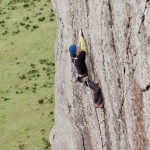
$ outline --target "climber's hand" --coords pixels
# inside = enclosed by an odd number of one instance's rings
[[[78,77],[72,76],[72,78],[71,82],[75,83],[76,81],[77,83]]]
[[[88,80],[88,76],[84,76],[86,77],[83,77],[82,81],[85,82]]]

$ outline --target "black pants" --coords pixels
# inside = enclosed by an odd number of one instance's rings
[[[94,103],[97,104],[101,104],[103,101],[102,94],[101,90],[99,86],[89,79],[86,81],[85,81],[84,85],[90,87],[93,91]],[[78,80],[79,82],[83,83],[82,78],[79,77]]]

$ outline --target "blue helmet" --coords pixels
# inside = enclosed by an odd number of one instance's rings
[[[77,46],[75,45],[71,45],[69,48],[70,55],[71,54],[76,54],[77,48]]]

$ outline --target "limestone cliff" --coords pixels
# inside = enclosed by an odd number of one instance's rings
[[[150,5],[148,0],[64,0],[53,0],[52,2],[57,18],[57,24],[58,28],[57,35],[57,39],[55,51],[56,72],[55,77],[55,127],[52,129],[50,139],[53,150],[150,150]],[[79,82],[75,84],[71,82],[71,62],[68,50],[69,46],[73,43],[77,43],[78,37],[78,31],[82,28],[84,34],[88,45],[88,52],[87,61],[90,78],[99,84],[102,90],[105,103],[105,106],[103,110],[99,109],[95,110],[93,104],[91,91],[87,87],[83,87]]]

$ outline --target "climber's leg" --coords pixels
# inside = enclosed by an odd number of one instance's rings
[[[93,90],[94,102],[97,106],[102,106],[103,105],[103,101],[102,94],[101,90],[99,86],[89,79],[88,80],[86,85],[88,86]]]
[[[102,93],[100,87],[88,78],[88,76],[83,77],[85,78],[81,77],[79,77],[78,80],[79,82],[83,83],[83,85],[87,86],[93,90],[93,95],[94,99],[93,100],[96,108],[102,108],[103,106],[103,102]]]

